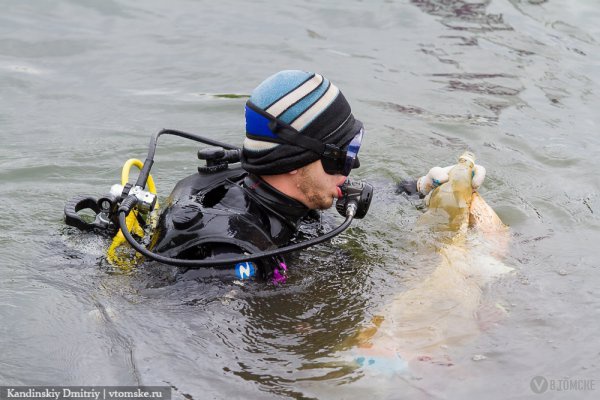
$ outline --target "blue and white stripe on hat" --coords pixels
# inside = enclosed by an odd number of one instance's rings
[[[270,114],[278,117],[292,106],[319,87],[323,81],[323,77],[315,73],[312,77],[268,107],[265,111]]]
[[[259,176],[281,174],[300,168],[318,160],[322,155],[319,143],[346,146],[362,127],[362,123],[354,118],[349,104],[340,90],[328,80],[319,74],[296,70],[285,70],[277,73],[268,78],[253,91],[246,104],[246,136],[241,156],[242,167],[248,172]],[[290,134],[290,130],[280,130],[285,125],[298,132],[298,135]]]
[[[263,110],[268,114],[290,125],[300,132],[324,111],[335,99],[339,93],[339,89],[321,75],[302,71],[289,70],[280,72],[267,79],[253,91],[249,100],[253,105]],[[244,149],[252,151],[262,151],[276,148],[278,144],[268,140],[277,138],[268,127],[269,119],[250,108],[246,106],[246,132],[253,137],[247,137],[244,142]],[[263,136],[265,140],[259,140]]]

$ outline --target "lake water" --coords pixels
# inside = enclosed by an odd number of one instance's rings
[[[596,379],[595,391],[546,392],[543,398],[597,398],[600,387],[600,274],[600,178],[597,171],[600,154],[600,4],[595,0],[438,0],[301,2],[66,0],[30,2],[1,0],[0,27],[0,383],[18,385],[171,385],[175,398],[366,398],[463,398],[516,399],[534,397],[531,379]],[[100,196],[119,180],[122,163],[130,157],[144,159],[151,134],[163,128],[186,130],[235,144],[242,143],[244,98],[219,94],[248,95],[261,80],[282,68],[316,71],[333,81],[343,92],[367,130],[357,177],[373,182],[377,194],[367,217],[330,243],[304,251],[291,266],[291,280],[283,287],[253,283],[242,286],[213,279],[185,280],[173,269],[150,263],[131,273],[116,273],[102,257],[109,240],[67,228],[61,218],[66,200],[79,193]],[[485,288],[481,307],[501,305],[508,315],[488,323],[480,335],[462,346],[448,349],[453,365],[436,365],[383,380],[328,365],[345,341],[396,295],[425,277],[432,267],[419,255],[411,229],[420,213],[415,203],[395,193],[395,184],[403,178],[420,176],[434,165],[450,165],[468,147],[489,171],[481,194],[511,228],[512,243],[506,263],[516,271]],[[159,145],[153,174],[162,200],[178,180],[196,171],[196,145],[166,136]],[[339,219],[327,212],[326,228]]]

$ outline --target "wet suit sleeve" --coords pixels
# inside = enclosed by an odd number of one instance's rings
[[[417,180],[413,179],[406,179],[398,183],[396,191],[399,194],[405,194],[411,197],[416,196],[414,197],[425,198],[417,189]]]

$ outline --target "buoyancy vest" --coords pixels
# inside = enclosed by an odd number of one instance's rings
[[[288,244],[296,234],[299,222],[308,214],[309,209],[301,203],[278,191],[259,178],[249,174],[240,167],[212,173],[199,173],[189,176],[178,182],[169,197],[161,214],[155,231],[152,237],[150,247],[156,252],[164,256],[184,259],[225,258],[234,254],[253,253],[277,248]],[[273,272],[273,268],[283,262],[278,257],[267,260],[261,260],[256,264],[262,276],[267,277]],[[234,268],[230,264],[222,268]]]

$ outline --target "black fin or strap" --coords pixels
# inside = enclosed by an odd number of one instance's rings
[[[64,209],[65,217],[65,221],[67,225],[72,226],[84,231],[89,231],[97,228],[97,224],[85,222],[78,213],[80,210],[91,209],[96,215],[100,213],[100,208],[97,204],[97,200],[95,198],[84,195],[80,195],[72,198],[66,204]]]

